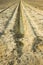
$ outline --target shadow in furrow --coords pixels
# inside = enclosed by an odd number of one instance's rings
[[[17,48],[17,52],[19,56],[19,58],[22,54],[21,55],[22,51],[22,48],[21,48],[23,44],[20,40],[21,39],[24,37],[24,33],[22,33],[22,31],[20,29],[21,25],[20,27],[20,13],[21,13],[20,9],[20,5],[19,3],[18,11],[16,19],[14,29],[14,34],[15,32],[14,37],[16,44]]]
[[[16,18],[15,24],[13,28],[14,29],[10,31],[13,32],[13,39],[16,41],[13,41],[17,44],[16,45],[17,56],[18,54],[17,59],[17,63],[21,63],[20,62],[19,58],[22,56],[23,52],[22,51],[24,44],[23,45],[22,41],[19,40],[22,40],[24,37],[24,32],[23,34],[21,28],[20,24],[20,20],[22,24],[21,17],[20,19],[21,15],[21,13],[20,9],[21,11],[20,6],[21,3],[19,3],[19,5]]]

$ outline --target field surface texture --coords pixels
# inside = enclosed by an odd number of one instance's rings
[[[0,65],[43,65],[43,0],[0,0]]]

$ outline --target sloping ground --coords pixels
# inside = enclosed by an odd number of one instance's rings
[[[15,4],[17,2],[19,2],[19,0],[17,1],[18,0],[14,1],[16,0],[0,0],[0,9],[3,9],[10,6],[14,3]]]
[[[1,11],[0,14],[0,65],[43,65],[43,11],[40,10],[35,8],[29,4],[25,4],[27,3],[23,1],[19,2],[21,3],[17,2],[10,7],[6,9]]]
[[[43,0],[26,0],[24,1],[31,5],[35,7],[36,8],[43,10]]]

